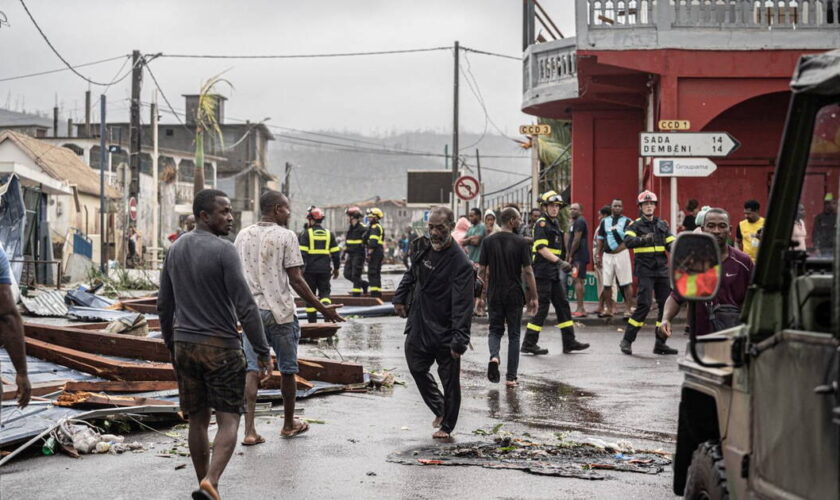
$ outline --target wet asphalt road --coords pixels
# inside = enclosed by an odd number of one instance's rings
[[[386,462],[388,453],[432,442],[432,415],[423,404],[406,369],[402,349],[404,320],[391,317],[352,320],[341,329],[337,345],[301,345],[301,352],[310,356],[325,355],[361,362],[369,370],[391,369],[407,385],[365,394],[345,394],[321,396],[297,402],[304,417],[326,421],[312,426],[308,434],[288,441],[279,437],[280,417],[258,417],[258,429],[268,442],[253,448],[238,447],[219,485],[223,498],[529,498],[672,498],[670,469],[657,475],[605,471],[605,481],[536,476],[521,471],[463,467],[408,466]],[[578,338],[593,345],[587,352],[562,355],[559,329],[546,327],[540,342],[552,352],[546,357],[523,356],[520,366],[520,387],[513,391],[486,381],[487,324],[478,320],[472,329],[474,350],[467,353],[462,364],[463,404],[454,439],[460,443],[490,438],[473,435],[471,431],[504,423],[503,429],[517,435],[527,432],[536,440],[556,441],[555,432],[568,432],[568,439],[600,438],[608,441],[629,440],[638,448],[673,450],[680,377],[674,356],[664,357],[652,355],[653,331],[643,331],[633,348],[637,354],[631,357],[619,353],[620,325],[577,327]],[[23,458],[0,469],[0,491],[3,499],[129,498],[186,499],[196,483],[188,457],[160,458],[155,455],[175,440],[152,431],[129,437],[156,448],[141,453],[85,456],[77,460],[62,456]],[[684,352],[685,337],[680,335],[670,343]]]

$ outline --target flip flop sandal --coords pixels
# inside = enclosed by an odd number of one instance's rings
[[[244,446],[253,446],[264,443],[266,442],[264,438],[262,436],[258,436],[256,440],[256,441],[250,443],[243,441],[240,443]]]
[[[300,421],[302,425],[292,430],[289,434],[284,434],[281,430],[281,436],[284,438],[291,438],[299,435],[304,433],[308,431],[310,427],[308,423],[304,421]]]
[[[191,496],[193,500],[214,500],[214,498],[206,491],[202,489],[198,489],[194,491],[193,491]]]

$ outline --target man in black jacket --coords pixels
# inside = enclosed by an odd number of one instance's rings
[[[440,428],[432,436],[437,439],[449,438],[457,422],[461,402],[460,383],[460,359],[469,344],[473,306],[475,275],[473,268],[464,251],[453,241],[451,234],[455,223],[452,211],[445,207],[436,207],[430,215],[428,226],[430,244],[412,256],[412,267],[403,277],[394,296],[393,303],[400,317],[408,317],[406,328],[405,354],[409,369],[425,402],[435,415],[433,426]],[[443,387],[442,394],[430,371],[431,365],[436,362]]]

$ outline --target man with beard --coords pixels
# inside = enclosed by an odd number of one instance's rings
[[[412,256],[411,270],[404,275],[392,300],[399,317],[408,317],[406,324],[405,354],[408,366],[423,399],[435,416],[433,426],[439,428],[433,435],[436,440],[449,438],[457,422],[461,402],[460,373],[460,359],[469,345],[474,293],[475,274],[469,259],[453,240],[451,233],[455,224],[453,212],[447,207],[436,207],[431,212],[428,224],[429,244],[416,246],[423,249]],[[443,388],[442,394],[430,371],[431,365],[436,362]]]
[[[694,328],[697,336],[712,333],[722,327],[734,326],[721,323],[724,308],[729,307],[726,317],[737,317],[744,302],[751,279],[754,265],[748,254],[728,245],[731,230],[728,213],[721,208],[712,208],[706,212],[701,228],[702,232],[712,235],[718,243],[722,261],[722,273],[717,295],[710,303],[698,304],[695,308]],[[673,291],[665,303],[661,331],[666,336],[670,336],[672,332],[671,322],[678,313],[684,301]]]

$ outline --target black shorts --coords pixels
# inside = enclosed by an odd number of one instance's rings
[[[246,360],[242,349],[223,348],[178,341],[175,345],[175,369],[178,385],[181,410],[187,415],[209,408],[214,409],[218,412],[234,413],[240,415],[244,413],[244,392],[246,373]]]

